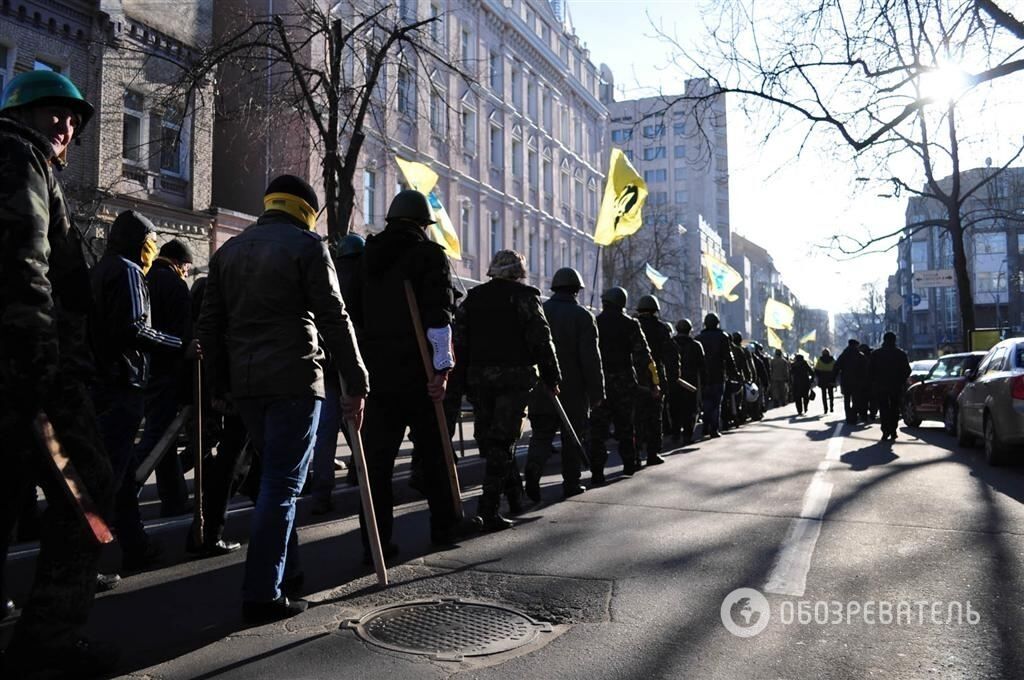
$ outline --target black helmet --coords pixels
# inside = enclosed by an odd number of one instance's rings
[[[620,308],[625,308],[628,300],[628,293],[624,288],[616,286],[608,289],[603,292],[601,296],[602,302],[607,303],[612,306]]]
[[[738,345],[742,345],[742,337],[741,333],[737,332],[733,332],[730,336],[733,342]]]
[[[678,321],[675,327],[678,333],[685,335],[688,335],[692,330],[692,322],[688,319],[685,318]]]
[[[639,300],[636,308],[638,312],[660,312],[660,305],[656,297],[652,295],[644,295]]]
[[[421,226],[432,224],[436,221],[431,210],[426,196],[421,192],[411,189],[407,189],[398,193],[391,202],[386,217],[386,221],[407,220]]]
[[[719,328],[720,324],[719,318],[716,314],[712,312],[707,314],[704,318],[704,327],[711,329],[715,329]]]
[[[585,288],[582,278],[578,271],[570,267],[565,267],[556,271],[552,278],[550,288],[551,290],[556,291],[563,289],[577,291]]]
[[[339,241],[336,250],[338,258],[343,258],[356,257],[362,254],[365,248],[365,239],[358,234],[352,233],[348,233]]]

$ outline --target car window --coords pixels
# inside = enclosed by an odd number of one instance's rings
[[[949,373],[949,360],[945,359],[941,359],[933,366],[927,377],[931,380],[939,379],[947,377]]]
[[[963,374],[965,356],[950,358],[947,377],[954,378],[959,377]]]
[[[977,375],[982,375],[987,371],[993,357],[996,353],[994,349],[988,352],[983,358],[977,370]]]
[[[984,371],[985,374],[989,374],[1001,371],[1003,368],[1008,351],[1005,347],[995,348],[993,355],[989,358],[988,365]]]
[[[1024,343],[1018,344],[1014,347],[1014,366],[1018,368],[1024,368]]]
[[[969,370],[976,369],[978,366],[982,357],[975,355],[970,355],[965,358],[962,368],[962,374]]]

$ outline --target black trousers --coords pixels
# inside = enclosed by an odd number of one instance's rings
[[[880,412],[880,417],[883,434],[895,434],[899,424],[901,398],[902,396],[902,389],[898,388],[894,389],[882,389],[874,391],[874,398]]]
[[[407,428],[415,441],[417,464],[430,513],[431,532],[448,530],[455,524],[456,518],[449,480],[443,453],[440,432],[432,403],[427,396],[423,385],[417,384],[412,391],[392,392],[371,392],[366,401],[362,434],[375,514],[382,544],[390,543],[393,533],[393,514],[394,498],[392,484],[395,461]],[[364,549],[368,549],[365,514],[360,510],[360,527]]]

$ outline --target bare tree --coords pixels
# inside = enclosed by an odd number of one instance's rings
[[[857,307],[844,314],[837,315],[836,324],[836,336],[838,340],[854,338],[875,348],[881,344],[881,337],[884,330],[886,306],[883,292],[875,281],[862,285],[863,296],[858,303]]]
[[[222,115],[272,126],[283,126],[306,131],[310,147],[322,161],[321,181],[324,190],[328,236],[332,241],[347,233],[355,199],[354,179],[364,141],[371,130],[387,138],[385,113],[395,97],[399,108],[407,106],[414,111],[416,94],[436,87],[426,73],[436,70],[457,74],[468,83],[473,80],[467,71],[444,51],[445,41],[431,34],[430,26],[443,19],[437,16],[421,19],[402,15],[394,2],[296,0],[292,12],[272,15],[254,15],[238,18],[234,25],[239,28],[202,54],[187,74],[190,82],[229,72],[232,78],[221,77],[217,85],[221,96],[234,89],[237,109],[218,112]],[[272,81],[274,90],[265,103],[245,95],[268,87]],[[417,89],[413,81],[427,85]]]
[[[709,27],[710,47],[697,54],[683,47],[667,30],[660,29],[661,36],[675,46],[677,66],[704,74],[714,85],[714,92],[738,94],[747,115],[768,120],[769,135],[795,119],[806,127],[799,151],[818,141],[817,132],[824,132],[834,154],[870,168],[893,187],[893,192],[935,199],[946,209],[942,217],[859,238],[835,234],[829,244],[842,255],[855,255],[890,248],[903,233],[934,226],[950,232],[963,328],[974,328],[974,308],[964,244],[965,226],[961,212],[964,203],[1021,156],[1024,147],[1018,145],[1003,165],[971,182],[962,182],[964,145],[970,141],[961,130],[966,97],[981,94],[980,86],[1024,69],[1019,36],[1020,23],[994,3],[970,0],[826,0],[781,15],[774,5],[771,17],[759,16],[760,6],[747,0],[731,0],[719,5],[718,23]],[[966,63],[979,64],[973,73],[962,69]],[[907,174],[908,162],[918,169]]]

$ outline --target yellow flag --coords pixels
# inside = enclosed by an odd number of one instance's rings
[[[787,305],[770,298],[766,302],[764,316],[765,324],[768,328],[781,329],[791,329],[794,321],[794,310]]]
[[[767,327],[767,341],[770,348],[783,349],[783,344],[781,339],[778,335],[773,329]]]
[[[738,299],[738,295],[732,294],[732,290],[743,281],[742,275],[723,260],[704,252],[703,257],[709,285],[709,292],[711,296],[724,298],[728,301],[734,301]]]
[[[621,149],[612,148],[605,191],[596,222],[594,242],[599,245],[610,245],[636,232],[642,225],[642,208],[648,195],[648,190],[645,182],[632,166]]]
[[[798,344],[812,343],[816,341],[816,328],[807,333],[799,339]]]
[[[437,193],[434,189],[440,177],[432,169],[421,163],[409,161],[396,156],[396,161],[402,173],[410,187],[426,195],[436,223],[429,226],[428,232],[433,240],[442,246],[450,257],[457,260],[461,260],[461,245],[455,228]]]

